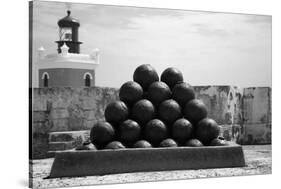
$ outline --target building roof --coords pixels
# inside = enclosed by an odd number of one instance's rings
[[[57,54],[57,53],[45,55],[44,58],[40,59],[38,63],[38,68],[41,69],[61,68],[65,68],[82,69],[95,69],[98,64],[99,66],[99,58],[98,51],[95,55],[94,51],[92,54],[81,54],[71,53],[61,54],[63,53]]]
[[[70,10],[67,10],[67,16],[66,16],[58,21],[58,26],[61,27],[79,27],[80,25],[79,21],[76,19],[70,16],[71,12]]]

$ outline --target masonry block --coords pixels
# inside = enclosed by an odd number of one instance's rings
[[[86,129],[90,129],[95,125],[93,124],[97,123],[97,120],[84,120],[84,128]]]
[[[31,154],[32,159],[37,159],[46,158],[49,147],[48,144],[48,134],[44,133],[38,133],[34,132],[32,135],[32,145],[31,149],[32,153]]]
[[[238,124],[234,124],[233,126],[232,124],[232,141],[236,142],[236,143],[240,144],[243,142],[241,141],[243,138],[243,133],[242,135],[243,131],[243,126],[242,126]]]
[[[236,124],[232,124],[234,125],[220,125],[221,127],[220,136],[222,136],[226,139],[225,140],[229,141],[233,141],[234,142],[239,143],[242,134],[241,133],[241,126]]]
[[[196,98],[201,99],[207,107],[208,111],[208,116],[213,119],[219,124],[224,125],[229,125],[233,124],[235,119],[236,119],[237,115],[236,115],[239,110],[238,102],[239,98],[239,96],[235,94],[239,92],[239,90],[237,87],[229,86],[194,86],[195,94],[196,94]]]
[[[66,109],[70,104],[70,103],[69,99],[58,98],[58,99],[53,101],[52,104],[52,108],[58,109],[56,108],[62,109]]]
[[[88,130],[83,130],[79,131],[73,131],[57,132],[53,132],[49,133],[49,141],[52,142],[66,142],[78,140],[81,140],[77,138],[82,138],[83,142],[84,141],[88,140],[90,135],[90,131]]]
[[[55,119],[51,120],[51,124],[52,126],[50,130],[50,132],[59,131],[67,131],[68,129],[68,119],[62,118],[64,119]]]
[[[67,142],[49,142],[49,151],[55,151],[68,150],[73,148],[74,147],[74,143],[73,141],[69,141]]]
[[[91,110],[96,108],[96,101],[90,98],[86,97],[86,98],[84,97],[81,102],[81,107],[85,110]]]
[[[52,109],[50,113],[50,117],[51,119],[55,119],[68,118],[69,116],[68,110],[66,109]]]
[[[32,107],[33,111],[47,111],[47,98],[46,98],[43,96],[34,96],[33,101]]]
[[[71,133],[70,135],[68,132],[63,133],[65,132],[53,132],[49,133],[49,142],[66,142],[73,141],[74,139]]]
[[[71,104],[68,108],[69,115],[68,120],[68,127],[70,131],[83,130],[84,118],[84,111],[81,107]]]
[[[85,111],[84,112],[84,119],[89,120],[93,120],[97,118],[96,116],[96,112],[92,110],[87,110]]]
[[[224,140],[231,141],[232,139],[232,125],[220,125],[221,127],[221,136],[222,136],[226,139]]]
[[[33,111],[32,116],[33,120],[31,121],[36,122],[45,122],[47,120],[48,116],[47,112],[43,111]]]
[[[263,123],[254,123],[250,124],[245,124],[244,126],[246,129],[244,133],[243,134],[243,144],[271,144],[272,135],[271,130],[271,124]]]
[[[79,131],[73,131],[57,132],[53,132],[49,133],[49,142],[48,157],[55,157],[53,156],[57,153],[55,152],[62,151],[72,149],[77,147],[81,145],[85,142],[90,140],[90,130],[83,130]]]
[[[47,121],[43,122],[32,122],[32,133],[34,133],[47,134],[50,130],[52,127],[52,125]]]
[[[271,118],[271,103],[270,88],[266,87],[253,87],[249,88],[245,88],[244,91],[244,96],[243,100],[244,108],[243,106],[244,112],[244,122],[247,123],[269,123],[269,122]]]

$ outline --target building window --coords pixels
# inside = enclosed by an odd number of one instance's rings
[[[60,40],[63,41],[72,41],[72,29],[69,27],[62,27],[64,28],[60,28],[59,35]]]
[[[44,77],[44,87],[48,87],[48,79],[46,74]]]
[[[90,87],[91,85],[91,80],[89,75],[86,75],[85,81],[85,85],[86,87]]]
[[[49,75],[47,72],[44,72],[42,75],[43,83],[43,87],[48,87]]]
[[[85,85],[86,87],[90,87],[91,85],[91,80],[93,79],[92,75],[88,72],[86,72],[83,77],[84,81],[85,81]]]

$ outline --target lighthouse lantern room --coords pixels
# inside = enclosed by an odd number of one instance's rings
[[[60,40],[56,41],[57,45],[57,53],[45,55],[44,53],[45,49],[41,46],[38,50],[38,59],[36,63],[36,67],[38,68],[38,72],[39,87],[84,87],[89,87],[95,85],[95,70],[99,62],[99,51],[97,48],[93,50],[91,54],[80,54],[80,44],[83,44],[79,40],[79,36],[78,32],[80,24],[76,19],[70,16],[71,14],[69,9],[66,16],[57,22],[59,29],[59,39]]]
[[[80,44],[83,42],[79,42],[78,35],[79,37],[78,33],[80,24],[79,21],[70,16],[71,15],[71,11],[69,9],[67,12],[67,16],[66,16],[58,21],[59,31],[59,41],[56,41],[58,45],[58,53],[61,53],[61,51],[60,47],[63,46],[64,42],[69,48],[69,52],[72,53],[80,53]]]

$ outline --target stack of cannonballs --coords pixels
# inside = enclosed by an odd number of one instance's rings
[[[184,81],[182,73],[177,68],[168,68],[162,72],[159,82],[159,77],[155,69],[151,65],[145,64],[136,68],[133,77],[133,81],[128,81],[121,86],[119,93],[120,100],[111,103],[107,105],[104,115],[106,121],[101,121],[97,123],[92,127],[90,135],[91,145],[91,149],[109,149],[132,148],[172,147],[183,146],[199,147],[200,146],[217,146],[228,145],[221,136],[219,138],[220,128],[214,120],[207,117],[207,109],[203,102],[195,98],[195,94],[193,88]]]

